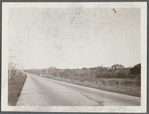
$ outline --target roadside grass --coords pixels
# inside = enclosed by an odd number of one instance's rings
[[[130,95],[138,97],[141,97],[141,88],[139,84],[138,85],[138,80],[136,79],[132,79],[134,80],[127,78],[128,79],[124,78],[123,79],[117,78],[114,79],[106,78],[85,80],[76,79],[72,79],[57,77],[47,77],[49,78],[70,83],[84,86],[98,89],[114,92],[123,94]]]
[[[19,76],[16,75],[18,74],[14,71],[12,71],[12,76],[11,74],[12,78],[9,80],[8,81],[8,105],[11,106],[15,106],[17,102],[19,97],[25,81],[27,77],[27,75],[22,73],[23,72],[19,72]]]

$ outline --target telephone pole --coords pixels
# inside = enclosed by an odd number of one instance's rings
[[[18,65],[17,63],[18,67],[17,70],[18,68],[17,72],[17,76],[19,76],[19,58],[18,61]]]
[[[10,49],[9,48],[10,54],[9,58],[10,58],[9,70],[9,74],[7,75],[9,75],[9,79],[11,79],[11,73],[12,67],[11,66],[12,62],[11,64],[11,58],[16,56],[11,56],[11,52],[14,50]]]

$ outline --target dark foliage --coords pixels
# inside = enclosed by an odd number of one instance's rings
[[[130,69],[130,73],[128,74],[133,75],[137,75],[140,79],[141,75],[141,63],[134,66],[134,67]]]

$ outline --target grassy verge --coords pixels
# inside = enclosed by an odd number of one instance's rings
[[[19,97],[25,81],[27,77],[27,75],[20,72],[19,71],[19,75],[18,77],[16,72],[13,72],[11,76],[13,77],[9,80],[8,81],[8,105],[11,106],[15,106],[17,102]]]
[[[139,84],[138,85],[138,81],[137,79],[133,79],[133,80],[128,78],[126,79],[121,79],[117,78],[115,79],[103,78],[105,79],[101,78],[101,79],[84,80],[70,79],[58,77],[47,77],[50,78],[57,80],[66,82],[75,84],[84,86],[98,89],[114,92],[123,94],[135,96],[140,97],[141,95],[141,88]]]

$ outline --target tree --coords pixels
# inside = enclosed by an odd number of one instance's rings
[[[141,63],[138,64],[134,66],[134,67],[130,69],[130,74],[134,75],[138,75],[137,79],[138,78],[142,77],[141,76]]]

